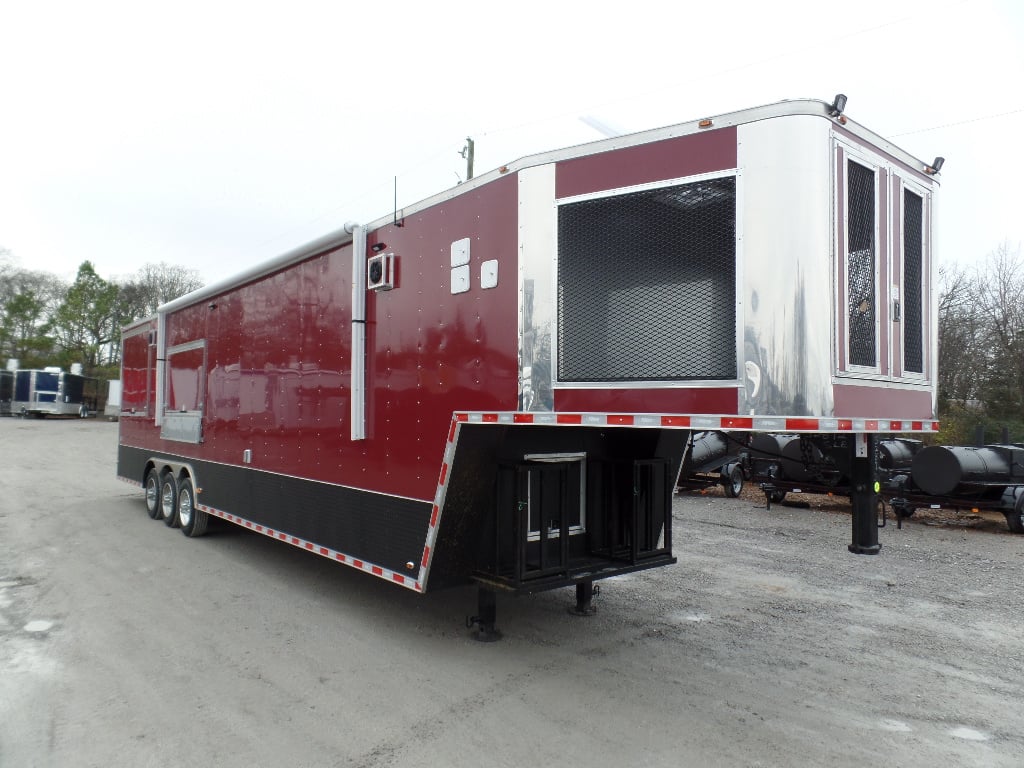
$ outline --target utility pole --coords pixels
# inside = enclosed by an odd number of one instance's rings
[[[466,139],[467,144],[463,148],[460,154],[467,162],[467,181],[473,178],[474,168],[474,140],[468,136]]]

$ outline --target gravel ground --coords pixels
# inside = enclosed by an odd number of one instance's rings
[[[1008,534],[1003,521],[915,519],[880,530],[879,556],[849,555],[850,519],[843,500],[805,497],[810,506],[764,505],[757,492],[732,501],[717,491],[677,496],[674,509],[675,566],[603,581],[595,617],[571,617],[572,590],[498,600],[498,622],[506,637],[493,645],[472,642],[462,620],[476,607],[472,588],[420,596],[229,525],[217,525],[204,539],[190,540],[145,515],[140,491],[114,480],[116,424],[100,421],[0,421],[0,762],[0,766],[458,766],[539,764],[594,766],[1021,766],[1024,762],[1024,537]]]

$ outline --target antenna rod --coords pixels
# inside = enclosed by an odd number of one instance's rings
[[[397,174],[394,178],[394,208],[393,223],[395,227],[401,227],[405,224],[403,222],[399,222],[397,214]]]

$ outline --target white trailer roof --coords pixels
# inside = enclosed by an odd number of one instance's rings
[[[817,116],[836,121],[843,129],[913,169],[923,172],[931,167],[867,128],[842,115],[836,114],[832,103],[811,99],[786,100],[786,101],[698,119],[678,124],[595,141],[525,157],[365,224],[366,230],[373,230],[390,224],[395,217],[402,218],[459,196],[508,174],[527,168],[698,133],[709,130],[735,126],[773,118],[801,115]],[[214,283],[160,306],[157,313],[163,314],[194,304],[318,254],[346,245],[352,240],[351,224],[341,228],[252,267],[224,280]]]

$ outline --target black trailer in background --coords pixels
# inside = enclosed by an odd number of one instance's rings
[[[12,404],[14,392],[14,375],[13,371],[7,370],[0,370],[0,415],[11,415],[12,411]]]
[[[55,368],[41,369],[22,369],[14,372],[14,389],[10,412],[22,416],[33,416],[39,418],[47,416],[78,416],[84,418],[94,414],[103,407],[103,388],[99,379],[65,371]]]

